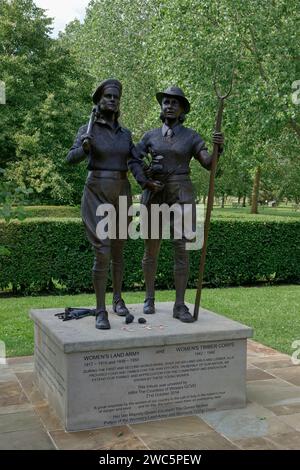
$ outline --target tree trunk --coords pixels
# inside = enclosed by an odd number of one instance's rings
[[[253,186],[252,196],[251,213],[252,214],[257,214],[258,212],[258,201],[259,189],[261,173],[261,168],[259,165],[256,169]]]
[[[223,193],[221,203],[221,208],[224,208],[225,206],[225,196]]]
[[[238,205],[240,205],[241,196],[239,194],[238,199]]]
[[[242,207],[246,207],[246,197],[244,194],[243,198]]]

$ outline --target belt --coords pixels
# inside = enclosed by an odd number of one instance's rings
[[[93,176],[97,178],[101,178],[120,179],[127,179],[127,171],[107,170],[92,170],[88,172],[88,177]]]

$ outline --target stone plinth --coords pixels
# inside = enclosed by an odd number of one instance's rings
[[[31,317],[35,324],[35,374],[37,384],[64,423],[67,431],[73,431],[140,422],[178,416],[191,415],[213,410],[240,408],[246,405],[246,339],[252,336],[252,329],[241,324],[201,308],[198,321],[192,324],[184,324],[172,318],[173,303],[157,303],[157,314],[146,316],[147,324],[137,324],[137,318],[142,315],[142,304],[128,306],[135,317],[134,323],[126,326],[123,318],[110,313],[111,330],[96,330],[94,326],[95,318],[91,317],[63,322],[54,315],[63,309],[31,310]]]

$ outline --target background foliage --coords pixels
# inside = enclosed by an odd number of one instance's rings
[[[212,84],[214,70],[221,88],[227,87],[232,67],[235,66],[234,92],[227,106],[224,122],[227,149],[221,160],[216,188],[217,195],[231,195],[242,198],[253,196],[253,211],[258,200],[287,198],[300,203],[300,161],[299,157],[300,117],[299,107],[292,103],[292,83],[300,77],[300,35],[299,30],[300,9],[298,0],[179,0],[92,0],[89,4],[84,22],[72,21],[58,39],[50,38],[51,20],[30,0],[0,0],[0,79],[6,82],[7,105],[0,107],[1,129],[0,133],[1,165],[7,168],[8,178],[19,186],[31,186],[34,191],[31,197],[35,202],[79,203],[86,171],[84,164],[74,167],[66,167],[64,160],[79,125],[87,121],[91,105],[91,93],[101,79],[113,76],[123,81],[122,122],[132,130],[136,141],[147,130],[160,124],[155,92],[171,84],[178,84],[184,89],[192,104],[192,110],[186,124],[198,130],[210,145],[216,105]],[[194,161],[192,167],[193,179],[197,186],[199,197],[205,196],[207,189],[207,173]]]

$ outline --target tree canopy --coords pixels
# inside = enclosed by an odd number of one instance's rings
[[[299,172],[300,108],[292,100],[292,83],[300,77],[300,45],[299,30],[300,8],[298,0],[142,0],[92,0],[89,4],[84,22],[72,21],[56,41],[49,37],[51,22],[31,0],[10,1],[0,0],[0,47],[1,69],[0,78],[6,82],[8,92],[7,105],[0,108],[0,114],[4,127],[0,134],[3,160],[19,183],[23,180],[34,186],[41,197],[60,201],[78,201],[78,187],[83,182],[84,168],[68,170],[64,165],[64,156],[79,125],[87,121],[93,88],[104,78],[115,77],[123,82],[122,122],[133,131],[134,140],[138,140],[146,130],[159,125],[159,107],[155,97],[156,92],[174,83],[183,88],[193,107],[185,124],[196,129],[204,137],[210,148],[216,108],[216,100],[212,83],[214,75],[221,90],[227,88],[232,68],[235,69],[233,93],[226,107],[224,118],[225,152],[220,161],[219,176],[216,183],[216,191],[218,195],[250,196],[253,185],[254,196],[258,196],[258,188],[270,197],[299,200]],[[204,195],[207,187],[207,174],[193,161],[192,176],[199,195]]]
[[[82,187],[85,173],[83,167],[74,173],[64,164],[65,155],[74,135],[74,131],[88,115],[86,107],[90,97],[91,79],[61,41],[50,38],[52,20],[46,17],[44,11],[36,6],[32,0],[0,0],[0,76],[6,87],[6,104],[0,107],[1,130],[0,135],[1,157],[1,166],[6,169],[5,176],[22,188],[30,186],[33,190],[32,198],[60,202],[72,202],[78,191],[78,179]]]

